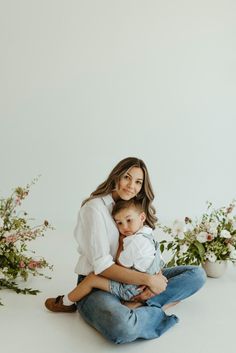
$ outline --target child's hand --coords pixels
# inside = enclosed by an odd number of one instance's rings
[[[142,303],[156,295],[147,287],[145,286],[141,286],[140,285],[139,290],[141,290],[141,293],[137,295],[132,298],[132,301],[136,302],[140,302]]]

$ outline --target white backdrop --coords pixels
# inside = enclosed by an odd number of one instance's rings
[[[43,175],[32,191],[25,207],[37,219],[49,219],[56,228],[72,232],[80,204],[108,174],[113,166],[121,159],[128,156],[137,156],[144,159],[149,169],[156,196],[155,204],[161,221],[171,220],[177,217],[200,215],[205,208],[205,200],[212,200],[217,207],[228,203],[236,194],[235,186],[236,174],[235,158],[236,104],[236,0],[145,0],[63,0],[0,0],[0,68],[1,72],[0,85],[0,194],[5,197],[14,186],[26,184],[39,174]]]

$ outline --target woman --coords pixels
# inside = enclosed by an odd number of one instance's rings
[[[117,164],[108,177],[83,203],[79,213],[75,233],[75,237],[78,243],[79,259],[76,268],[78,275],[78,284],[87,275],[92,272],[102,275],[106,278],[125,283],[140,285],[144,292],[134,298],[137,302],[146,300],[145,305],[135,309],[131,309],[121,303],[118,297],[100,290],[95,290],[83,299],[77,303],[78,310],[84,319],[104,336],[115,343],[125,343],[133,341],[139,338],[150,339],[158,337],[177,322],[178,318],[174,315],[167,316],[164,310],[168,307],[198,291],[205,282],[205,273],[201,268],[193,266],[185,266],[163,269],[162,273],[151,275],[122,267],[114,262],[115,255],[118,247],[119,235],[116,225],[111,215],[112,209],[118,199],[128,200],[135,198],[141,201],[147,217],[146,224],[154,230],[157,219],[152,203],[154,196],[147,169],[143,161],[133,157],[128,157]]]

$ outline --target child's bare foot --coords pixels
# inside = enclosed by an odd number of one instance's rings
[[[177,302],[171,302],[173,303],[166,304],[162,307],[163,311],[165,311],[171,307],[175,306],[176,305],[181,302],[179,301],[175,301]]]
[[[139,307],[143,305],[141,302],[136,302],[122,301],[122,304],[126,306],[131,309],[134,309]]]

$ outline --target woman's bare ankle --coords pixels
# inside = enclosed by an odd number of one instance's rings
[[[131,309],[134,309],[139,307],[143,305],[141,302],[134,302],[124,301],[121,303]]]
[[[169,303],[164,305],[163,307],[162,305],[162,310],[165,311],[174,306],[178,304],[179,302],[180,304],[180,301],[176,301],[176,302]]]

